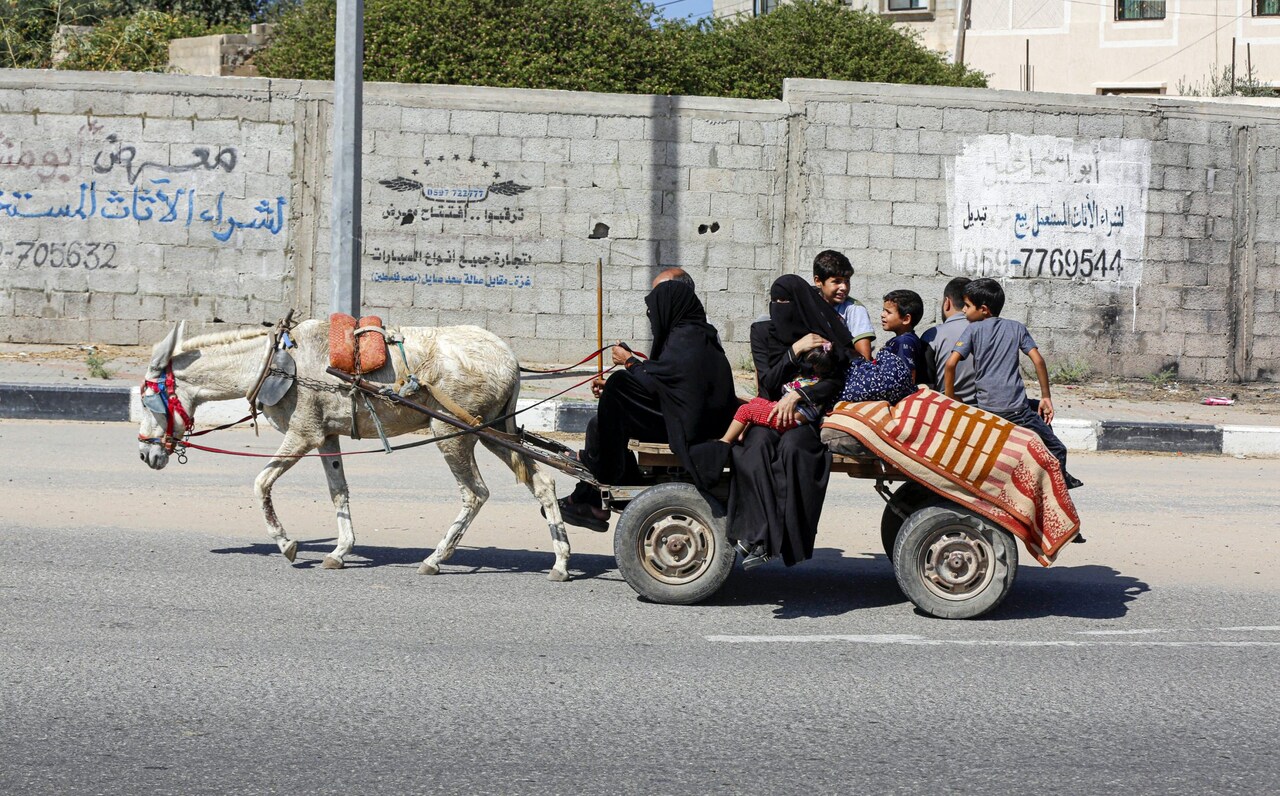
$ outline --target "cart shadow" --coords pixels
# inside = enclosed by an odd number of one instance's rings
[[[817,548],[812,559],[790,569],[779,563],[770,563],[748,574],[736,567],[722,589],[703,605],[774,605],[774,619],[815,618],[837,616],[853,611],[882,607],[906,602],[898,586],[891,566],[883,555],[853,558],[836,548]]]
[[[890,561],[882,554],[853,557],[836,548],[815,549],[814,558],[791,570],[774,563],[748,574],[736,568],[722,589],[704,605],[774,605],[775,619],[818,618],[904,603],[906,599],[899,588]],[[1147,583],[1106,566],[1097,565],[1041,567],[1023,564],[1010,593],[1000,606],[980,619],[992,621],[1036,619],[1054,616],[1093,619],[1114,619],[1127,615],[1129,603],[1152,589]]]
[[[1128,613],[1130,603],[1151,590],[1150,585],[1135,577],[1124,574],[1108,566],[1098,565],[1040,567],[1033,564],[1021,564],[1013,587],[1003,603],[982,619],[994,621],[1032,619],[1054,616],[1093,619],[1117,619]]]
[[[451,558],[442,565],[439,577],[455,575],[529,573],[544,574],[550,570],[555,556],[550,552],[488,547],[459,547]],[[346,569],[360,569],[396,566],[417,568],[434,548],[412,548],[365,545],[361,544],[344,562]],[[610,572],[619,580],[613,555],[572,553],[568,569],[571,580],[599,578]],[[295,569],[319,569],[325,554],[332,551],[336,538],[298,541],[298,559],[292,564]],[[252,543],[237,547],[215,548],[210,553],[226,555],[282,556],[277,547],[269,543]]]

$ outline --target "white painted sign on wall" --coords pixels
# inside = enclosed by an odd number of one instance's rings
[[[1081,139],[1003,134],[977,136],[967,141],[955,159],[948,190],[951,263],[943,270],[951,276],[1069,280],[1133,287],[1141,283],[1150,164],[1150,141],[1126,139]]]

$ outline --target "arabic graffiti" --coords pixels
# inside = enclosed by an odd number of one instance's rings
[[[392,192],[400,201],[386,205],[379,217],[395,231],[394,242],[378,241],[376,230],[370,230],[366,251],[371,260],[399,270],[389,270],[373,275],[372,281],[429,285],[452,285],[525,288],[533,284],[532,276],[516,272],[533,264],[532,256],[519,250],[522,236],[537,232],[537,216],[512,202],[532,188],[502,174],[502,166],[474,156],[454,153],[429,156],[408,173],[378,180],[378,184]],[[425,239],[406,243],[405,233],[415,236],[428,234],[404,227],[429,224],[433,233],[448,232],[459,242],[455,249],[427,248]],[[432,270],[444,266],[453,266],[467,273],[440,274]],[[507,198],[500,206],[494,197]],[[463,255],[464,250],[485,253]]]
[[[45,149],[37,158],[36,152],[20,145],[0,132],[0,146],[4,153],[0,157],[0,169],[23,170],[28,173],[32,173],[42,185],[56,178],[63,183],[69,181],[71,176],[61,171],[72,163],[73,157],[70,147]]]
[[[1116,229],[1124,227],[1125,208],[1123,204],[1108,208],[1099,208],[1098,203],[1086,194],[1085,200],[1079,203],[1062,202],[1060,207],[1042,207],[1036,203],[1030,211],[1015,213],[1013,223],[1013,235],[1020,240],[1029,236],[1038,237],[1042,228],[1069,226],[1074,229],[1102,230],[1108,238]]]
[[[524,275],[514,275],[509,278],[505,275],[483,276],[473,273],[448,275],[430,274],[402,274],[398,271],[394,273],[381,272],[373,274],[372,281],[377,282],[388,282],[433,285],[463,285],[482,286],[491,288],[500,287],[524,288],[532,285],[532,277]]]
[[[481,267],[494,266],[501,268],[512,266],[517,269],[533,263],[530,255],[513,255],[496,252],[491,256],[487,255],[465,257],[452,250],[441,251],[420,251],[416,247],[412,250],[398,253],[393,249],[384,249],[380,247],[371,247],[370,252],[371,258],[382,263],[417,263],[433,266],[456,264],[460,267]]]
[[[95,174],[109,174],[118,166],[122,167],[130,185],[134,184],[145,169],[172,174],[197,171],[201,169],[208,171],[220,169],[228,174],[237,166],[237,150],[233,147],[222,147],[211,157],[209,147],[196,147],[190,151],[194,159],[191,163],[171,164],[153,161],[136,162],[137,148],[124,142],[114,133],[105,137],[109,145],[98,152],[94,159],[93,170]]]
[[[198,222],[209,225],[212,238],[225,243],[236,231],[261,229],[277,236],[284,227],[286,199],[282,196],[259,199],[251,211],[235,213],[229,208],[225,192],[201,194],[194,188],[171,188],[169,178],[151,178],[149,187],[134,186],[131,190],[100,189],[95,181],[80,184],[77,200],[59,203],[55,200],[38,199],[33,191],[0,191],[0,218],[89,220],[95,218],[172,224],[191,227]]]
[[[514,223],[524,220],[525,214],[523,210],[518,208],[514,210],[510,207],[504,207],[500,210],[494,209],[481,210],[472,208],[468,205],[400,209],[391,204],[382,214],[382,219],[397,218],[401,226],[410,224],[417,220],[424,222],[435,219]]]
[[[985,135],[968,140],[955,161],[949,198],[951,259],[942,269],[947,274],[1004,278],[1057,278],[1115,285],[1136,285],[1141,281],[1148,183],[1150,171],[1150,142],[1125,139],[1079,140],[1046,136]]]

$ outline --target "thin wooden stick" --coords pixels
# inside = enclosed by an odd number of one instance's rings
[[[602,272],[602,258],[598,258],[597,263],[597,329],[598,347],[600,350],[597,357],[597,375],[602,377],[603,371],[603,295]]]

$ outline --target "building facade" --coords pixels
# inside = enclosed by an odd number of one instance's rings
[[[1280,0],[971,0],[964,38],[964,61],[989,75],[991,88],[1085,94],[1145,94],[1156,95],[1209,94],[1211,82],[1230,87],[1232,80],[1280,88]],[[954,55],[957,44],[958,0],[853,0],[851,6],[877,12],[918,32],[927,47]],[[766,13],[777,5],[777,0],[715,0],[714,13],[718,16]]]

